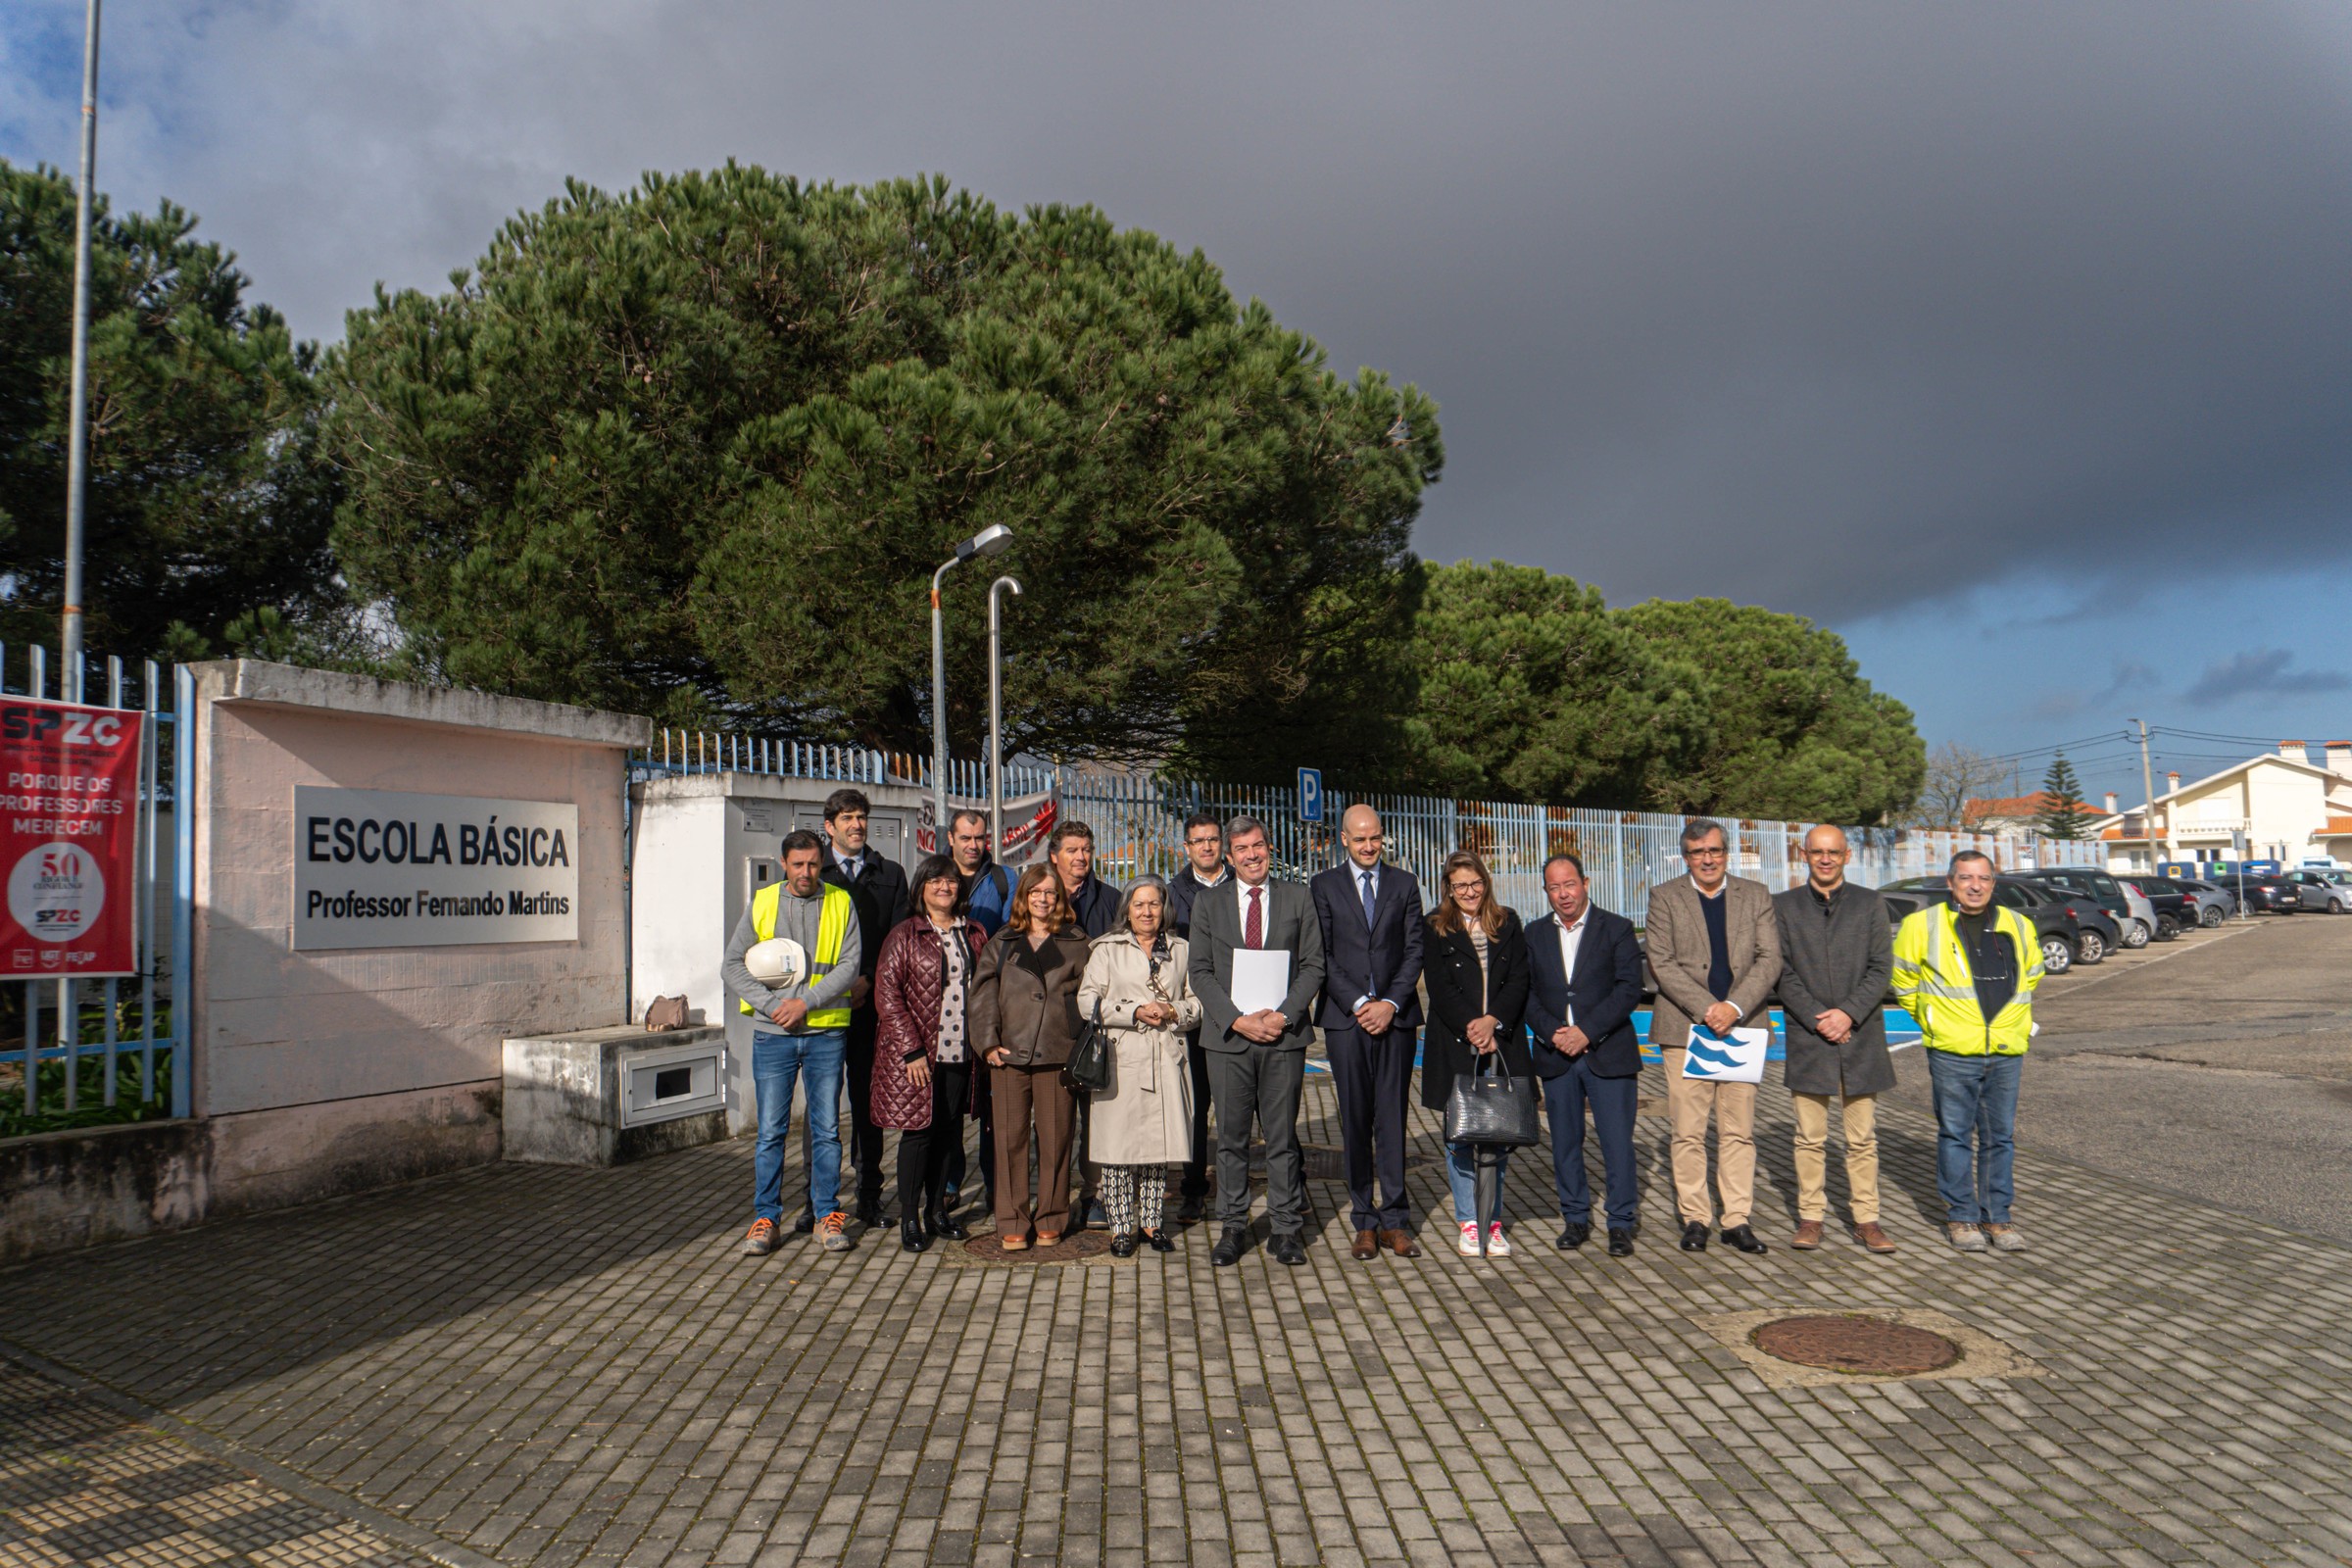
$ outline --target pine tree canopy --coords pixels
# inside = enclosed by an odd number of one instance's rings
[[[1868,823],[1907,807],[1922,785],[1925,753],[1908,710],[1862,680],[1840,638],[1800,617],[1715,600],[1649,602],[1611,612],[1595,589],[1529,565],[1466,563],[1427,569],[1413,625],[1406,786],[1537,802]]]
[[[93,212],[88,473],[85,530],[86,647],[128,657],[200,654],[262,616],[279,623],[342,602],[326,544],[336,494],[333,470],[317,457],[318,400],[311,345],[295,343],[275,311],[243,301],[247,281],[225,250],[194,239],[195,219],[167,202],[153,215],[113,215],[100,203]],[[62,600],[75,219],[74,187],[58,172],[0,163],[0,639],[56,644]]]
[[[929,749],[929,576],[959,541],[1001,522],[1016,535],[1007,555],[956,569],[946,587],[952,745],[970,756],[985,729],[985,586],[1001,570],[1024,584],[1006,612],[1007,751],[1242,767],[1284,739],[1248,717],[1298,705],[1321,672],[1348,663],[1355,633],[1344,609],[1395,596],[1420,493],[1443,464],[1434,405],[1371,371],[1341,380],[1313,342],[1229,295],[1213,265],[1086,208],[1039,207],[1015,217],[937,177],[856,187],[810,184],[734,164],[609,194],[575,183],[543,211],[514,219],[449,293],[385,295],[353,316],[333,365],[332,442],[349,485],[335,546],[358,590],[383,604],[418,656],[453,681],[533,696],[912,751]]]

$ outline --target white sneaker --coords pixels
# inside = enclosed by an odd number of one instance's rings
[[[1479,1256],[1481,1250],[1479,1243],[1479,1226],[1474,1222],[1462,1222],[1459,1227],[1459,1237],[1456,1250],[1464,1256]]]
[[[1488,1254],[1494,1256],[1510,1256],[1512,1250],[1500,1222],[1493,1222],[1490,1227]]]

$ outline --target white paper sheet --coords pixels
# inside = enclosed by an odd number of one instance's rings
[[[1728,1036],[1718,1037],[1702,1025],[1693,1024],[1682,1073],[1686,1078],[1738,1083],[1761,1083],[1771,1032],[1767,1027],[1735,1027]]]
[[[1231,994],[1238,1012],[1245,1014],[1282,1007],[1290,988],[1292,953],[1287,950],[1254,950],[1236,948],[1233,953],[1233,970]]]

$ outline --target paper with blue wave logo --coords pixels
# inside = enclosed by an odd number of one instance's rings
[[[1756,1084],[1761,1082],[1771,1036],[1768,1027],[1736,1027],[1726,1036],[1719,1036],[1701,1025],[1692,1024],[1682,1074],[1687,1078],[1724,1082]]]

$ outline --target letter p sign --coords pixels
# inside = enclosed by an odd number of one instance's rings
[[[1298,770],[1298,792],[1299,816],[1303,822],[1320,824],[1324,819],[1324,795],[1319,769],[1302,767]]]

